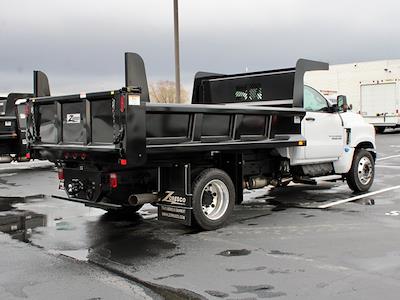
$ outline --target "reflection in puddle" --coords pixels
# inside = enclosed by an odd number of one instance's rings
[[[8,198],[0,197],[0,230],[14,238],[48,250],[51,254],[61,254],[81,261],[106,259],[129,265],[136,265],[145,258],[151,259],[161,255],[175,255],[176,244],[157,237],[152,231],[156,225],[147,220],[153,218],[155,208],[149,208],[139,214],[128,214],[106,213],[102,210],[89,208],[79,205],[68,203],[50,198],[28,199],[16,197]]]
[[[13,238],[21,241],[28,242],[31,235],[33,229],[38,227],[47,226],[47,219],[46,215],[36,213],[31,211],[15,210],[8,211],[0,211],[0,231],[9,234]]]

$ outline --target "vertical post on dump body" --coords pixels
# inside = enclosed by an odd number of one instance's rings
[[[173,0],[174,8],[174,35],[175,57],[175,84],[176,94],[175,101],[179,103],[181,102],[180,83],[180,63],[179,42],[179,25],[178,4],[178,0]]]

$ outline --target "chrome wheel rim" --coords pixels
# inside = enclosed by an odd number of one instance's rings
[[[228,207],[229,203],[229,192],[227,187],[224,182],[218,179],[211,180],[203,189],[201,195],[202,207],[202,211],[205,216],[211,220],[217,220],[222,217],[225,213]]]
[[[365,156],[361,158],[358,164],[358,177],[359,181],[364,185],[366,185],[371,181],[373,174],[373,166],[371,161],[367,156],[366,158]]]

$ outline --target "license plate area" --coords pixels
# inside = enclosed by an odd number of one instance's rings
[[[101,198],[103,186],[101,173],[97,171],[89,171],[78,169],[64,169],[64,188],[69,197],[71,197],[90,201],[97,202]]]

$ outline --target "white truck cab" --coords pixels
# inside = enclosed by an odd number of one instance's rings
[[[374,176],[374,164],[376,156],[375,133],[373,125],[369,124],[359,115],[348,110],[345,96],[338,96],[337,104],[332,103],[316,90],[309,86],[304,86],[304,107],[306,114],[302,121],[302,135],[306,138],[306,147],[279,148],[280,155],[289,159],[293,177],[293,181],[304,182],[311,179],[325,178],[329,180],[346,179],[350,188],[357,192],[365,191],[369,189],[373,182]]]

